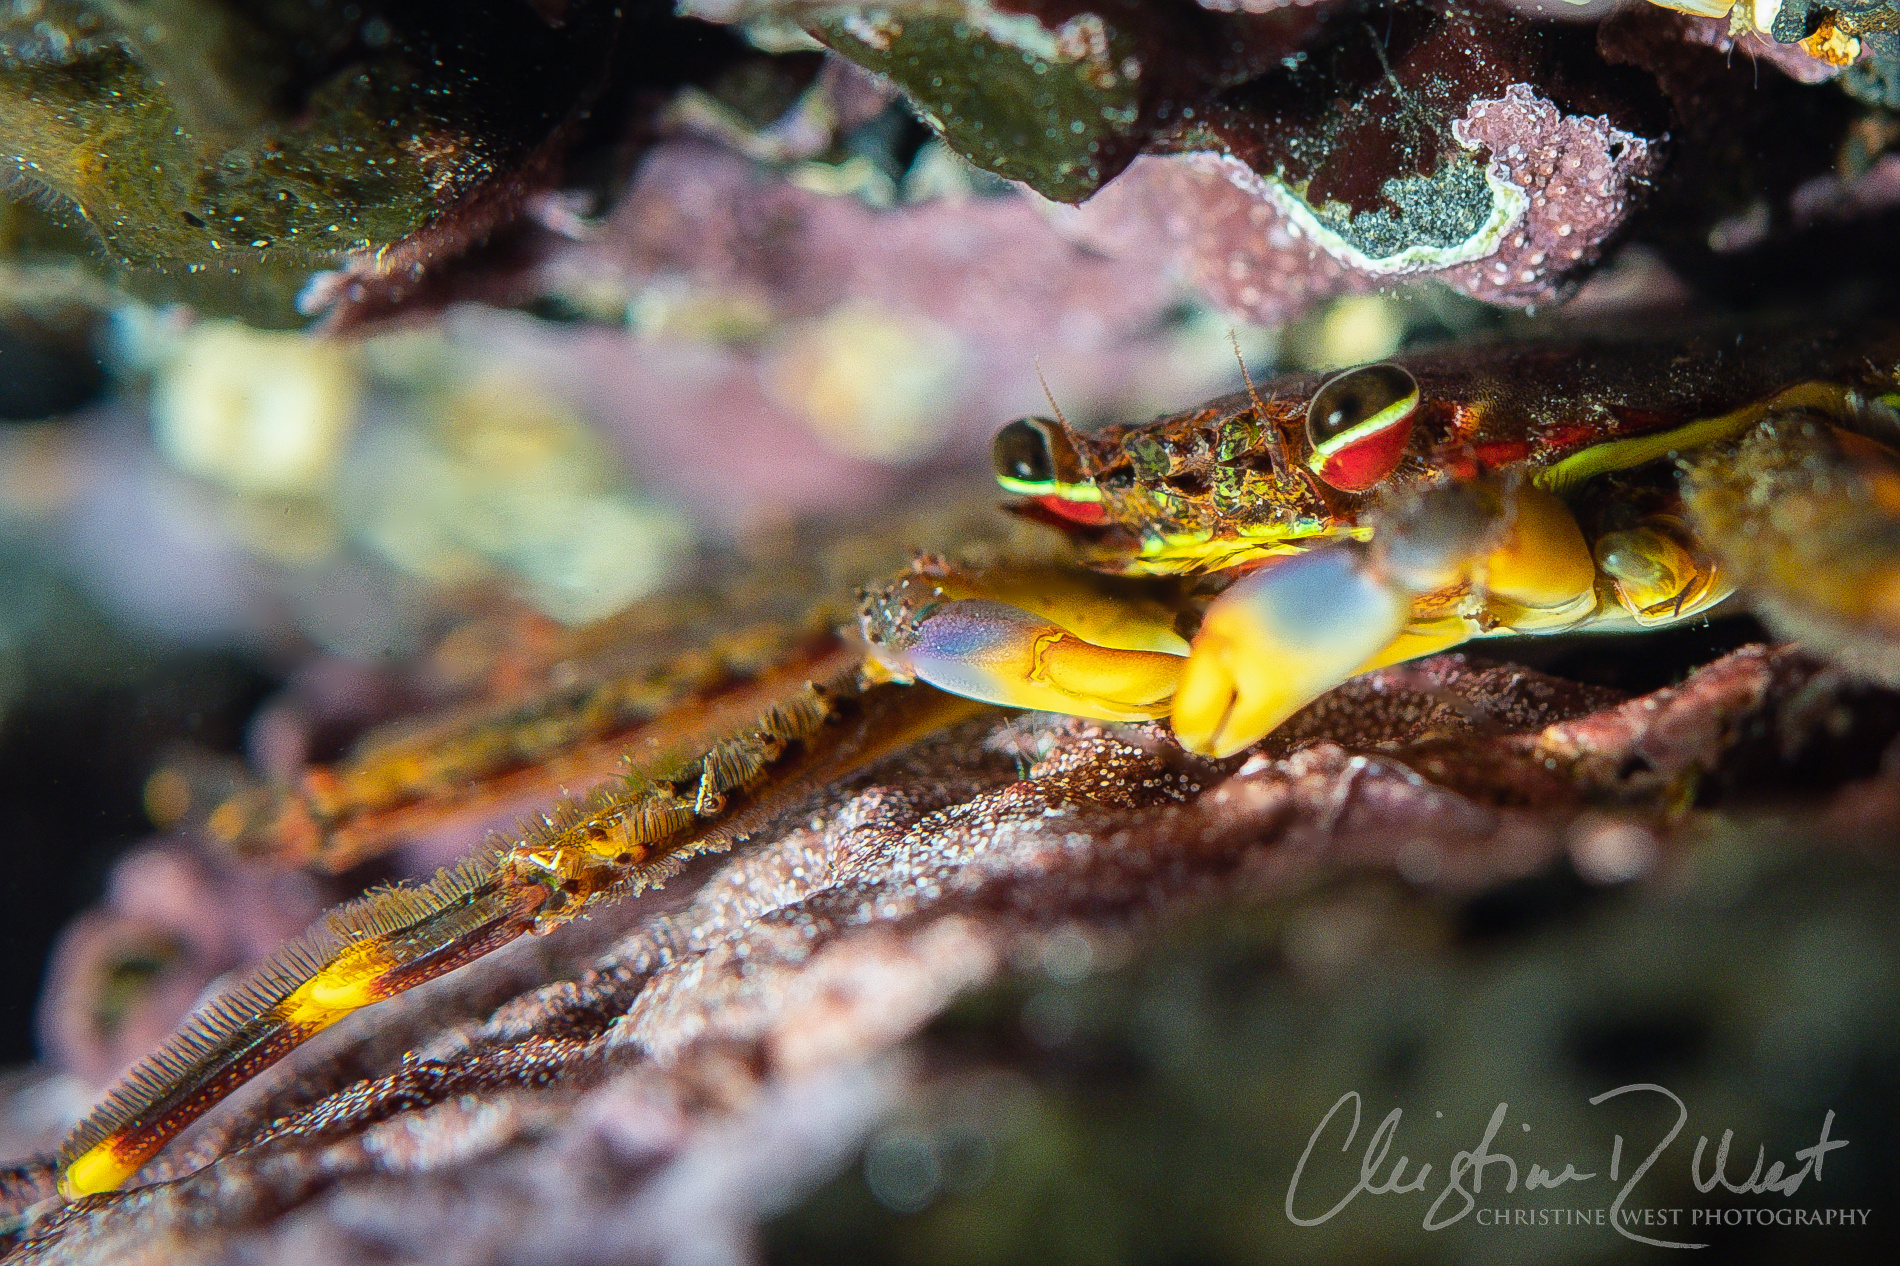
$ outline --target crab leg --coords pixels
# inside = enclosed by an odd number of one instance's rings
[[[1709,447],[1685,460],[1682,487],[1687,519],[1725,573],[1770,626],[1838,662],[1888,685],[1900,685],[1900,455],[1889,447],[1834,425],[1833,418],[1810,409],[1773,411],[1734,443]]]
[[[241,854],[269,854],[286,866],[313,864],[337,874],[451,820],[470,824],[505,813],[511,804],[545,803],[568,789],[612,778],[626,752],[650,745],[656,728],[672,733],[696,707],[709,734],[744,723],[750,714],[729,715],[728,702],[824,671],[822,661],[851,651],[838,639],[767,625],[714,645],[663,658],[636,671],[604,674],[576,685],[544,690],[512,703],[466,708],[444,722],[421,729],[394,727],[368,735],[349,756],[333,764],[308,767],[289,785],[222,785],[224,772],[175,767],[161,772],[187,820],[200,816],[209,840]]]
[[[134,1068],[61,1146],[59,1189],[69,1199],[119,1187],[183,1128],[256,1074],[347,1014],[464,964],[531,929],[540,895],[506,884],[491,854],[443,871],[426,884],[377,892],[336,911],[303,936],[279,949],[241,984],[203,1007],[160,1049]]]
[[[1011,706],[1085,714],[1101,719],[1128,721],[1166,716],[1182,660],[1165,652],[1121,650],[1099,646],[1054,623],[998,601],[967,599],[944,603],[920,621],[901,663],[906,675],[963,696]]]
[[[1214,756],[1232,755],[1253,743],[1321,694],[1362,671],[1447,648],[1486,632],[1557,628],[1588,616],[1596,607],[1596,566],[1576,520],[1557,497],[1527,483],[1481,482],[1427,488],[1376,523],[1371,548],[1342,541],[1267,567],[1237,582],[1212,604],[1193,643],[1171,714],[1177,736],[1188,749]]]
[[[645,763],[588,797],[553,810],[515,840],[442,872],[426,883],[377,890],[330,914],[309,932],[275,952],[243,982],[200,1009],[159,1050],[135,1067],[60,1147],[61,1193],[74,1198],[120,1187],[175,1135],[244,1083],[333,1022],[471,961],[528,932],[541,932],[671,876],[688,856],[725,847],[766,824],[812,790],[980,710],[981,704],[931,690],[859,684],[854,658],[849,672],[781,694],[755,720],[689,752]]]

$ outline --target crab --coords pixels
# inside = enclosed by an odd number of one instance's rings
[[[388,842],[388,821],[450,788],[480,804],[554,769],[601,785],[545,811],[519,834],[420,883],[379,890],[337,909],[199,1012],[117,1086],[61,1147],[57,1185],[70,1200],[121,1187],[179,1131],[271,1063],[337,1020],[532,933],[542,933],[666,878],[689,857],[760,832],[812,791],[984,708],[1040,709],[1117,722],[1168,720],[1181,747],[1215,760],[1242,753],[1305,705],[1357,674],[1485,637],[1599,630],[1634,632],[1701,618],[1734,596],[1775,626],[1868,676],[1900,683],[1900,330],[1866,324],[1847,329],[1713,328],[1663,341],[1599,336],[1469,345],[1321,375],[1285,376],[1151,423],[1080,434],[1058,415],[1012,421],[994,441],[995,471],[1015,513],[1058,531],[1069,561],[965,566],[931,555],[861,594],[855,628],[776,626],[626,677],[551,691],[532,704],[375,741],[296,787],[240,788],[207,816],[211,835],[340,868]],[[619,637],[647,628],[635,613],[607,627]]]

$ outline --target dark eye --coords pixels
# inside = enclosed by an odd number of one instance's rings
[[[1314,395],[1307,413],[1307,436],[1313,450],[1307,465],[1333,487],[1355,492],[1367,490],[1393,472],[1402,457],[1420,399],[1419,387],[1410,372],[1394,364],[1375,364],[1346,371],[1326,381]]]
[[[992,447],[993,466],[997,478],[1007,485],[1033,485],[1041,489],[1053,484],[1056,476],[1048,433],[1041,419],[1021,419],[1006,426],[995,437]]]
[[[1400,415],[1408,415],[1417,404],[1418,387],[1411,374],[1400,366],[1392,364],[1375,364],[1346,371],[1326,381],[1315,395],[1308,409],[1307,422],[1309,437],[1316,447],[1339,438],[1369,422],[1395,420]]]

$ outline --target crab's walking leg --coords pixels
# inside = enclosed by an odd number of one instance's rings
[[[1812,410],[1793,409],[1772,412],[1737,441],[1696,452],[1683,461],[1683,500],[1690,526],[1753,608],[1772,627],[1835,660],[1886,684],[1900,686],[1900,452],[1835,425],[1832,418]],[[1869,426],[1894,433],[1890,413],[1865,419]]]
[[[1581,530],[1562,500],[1527,483],[1443,484],[1421,493],[1381,518],[1370,548],[1342,541],[1272,565],[1240,580],[1212,604],[1193,643],[1171,711],[1176,735],[1188,749],[1215,756],[1230,755],[1257,741],[1305,704],[1361,671],[1440,650],[1495,628],[1548,628],[1580,620],[1596,606],[1595,566]]]
[[[542,931],[666,877],[689,855],[725,846],[794,805],[815,786],[836,779],[927,734],[981,710],[981,704],[932,690],[859,685],[856,668],[842,677],[784,694],[750,724],[696,750],[646,763],[585,799],[548,815],[515,842],[438,873],[429,883],[378,890],[340,909],[266,960],[245,982],[204,1007],[153,1055],[134,1068],[61,1147],[59,1187],[69,1199],[119,1187],[176,1134],[236,1088],[310,1037],[351,1013],[458,967],[529,931]]]
[[[428,727],[392,726],[371,733],[342,761],[304,768],[289,785],[228,784],[225,770],[171,767],[154,779],[162,800],[180,802],[168,815],[196,819],[210,841],[242,854],[269,854],[286,866],[314,865],[336,874],[450,820],[479,821],[513,804],[546,802],[566,787],[587,786],[613,776],[625,753],[646,744],[657,729],[676,730],[681,718],[696,714],[711,733],[743,724],[750,714],[728,715],[735,701],[826,673],[824,660],[854,653],[834,636],[768,625],[628,671],[546,688],[510,703],[468,707]]]
[[[375,893],[334,912],[305,935],[279,949],[240,985],[199,1010],[172,1039],[131,1071],[61,1148],[60,1191],[71,1198],[119,1187],[179,1131],[257,1073],[345,1015],[461,965],[530,929],[541,894],[508,886],[490,854],[443,871],[427,884]]]

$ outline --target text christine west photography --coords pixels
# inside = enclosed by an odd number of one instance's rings
[[[1776,1158],[1767,1144],[1737,1150],[1733,1128],[1689,1138],[1690,1108],[1672,1090],[1647,1082],[1611,1088],[1587,1100],[1592,1108],[1635,1097],[1647,1097],[1665,1109],[1648,1138],[1611,1134],[1600,1149],[1553,1155],[1533,1144],[1531,1121],[1514,1118],[1507,1102],[1497,1103],[1478,1139],[1437,1159],[1416,1158],[1406,1152],[1404,1109],[1395,1107],[1373,1128],[1362,1133],[1365,1106],[1358,1091],[1344,1092],[1312,1130],[1285,1189],[1285,1216],[1298,1227],[1318,1227],[1342,1216],[1359,1201],[1416,1200],[1422,1229],[1431,1233],[1461,1224],[1498,1228],[1605,1227],[1630,1240],[1659,1248],[1692,1250],[1707,1247],[1697,1230],[1752,1226],[1838,1228],[1867,1226],[1874,1209],[1832,1205],[1816,1199],[1830,1166],[1838,1176],[1851,1141],[1837,1136],[1835,1112],[1828,1110],[1791,1154]],[[1686,1166],[1688,1181],[1705,1201],[1690,1204],[1658,1203],[1656,1196],[1682,1192],[1664,1166]],[[1328,1152],[1358,1155],[1357,1167],[1324,1163]],[[1795,1204],[1793,1197],[1806,1190],[1809,1198]]]

